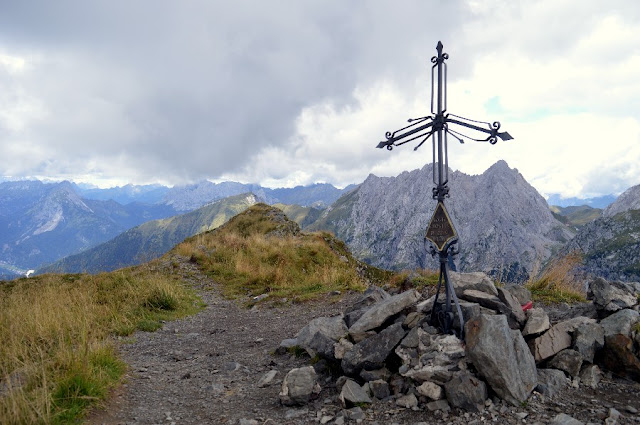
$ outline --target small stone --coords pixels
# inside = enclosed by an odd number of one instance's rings
[[[568,415],[563,413],[560,413],[554,417],[550,423],[550,425],[584,425],[584,423]]]
[[[635,414],[639,413],[638,412],[638,409],[634,408],[633,406],[627,405],[626,407],[625,405],[625,410],[630,413]]]
[[[417,407],[418,403],[418,401],[415,395],[414,394],[410,394],[401,397],[396,400],[396,404],[401,407],[407,408],[408,409],[412,408]]]
[[[326,424],[335,418],[332,416],[322,416],[320,420],[320,424],[324,425],[325,424]]]
[[[427,403],[426,408],[430,411],[440,411],[447,412],[451,409],[446,399],[440,399],[442,400],[438,400]]]
[[[278,373],[278,371],[276,370],[271,370],[263,375],[259,381],[257,385],[259,388],[263,388],[268,386],[272,384],[274,379]]]
[[[416,388],[419,394],[427,397],[433,400],[439,400],[444,398],[444,392],[442,388],[438,385],[432,382],[426,381]]]
[[[241,425],[258,425],[258,421],[254,419],[245,419],[243,418],[239,420],[238,424]]]

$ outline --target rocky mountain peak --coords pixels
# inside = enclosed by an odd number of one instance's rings
[[[640,210],[640,184],[628,189],[619,196],[616,201],[607,207],[603,212],[603,217],[612,217],[621,212],[632,210]]]
[[[481,175],[473,176],[449,169],[450,198],[444,202],[459,234],[461,252],[458,258],[458,268],[462,271],[483,270],[503,280],[524,280],[533,272],[561,245],[572,237],[571,231],[553,216],[544,198],[515,169],[511,169],[505,161],[499,161]],[[437,268],[437,263],[427,252],[423,242],[425,229],[437,204],[432,198],[433,178],[433,164],[427,164],[422,169],[404,172],[397,176],[381,178],[371,174],[359,188],[341,198],[312,228],[327,228],[345,241],[356,255],[377,266],[397,269],[421,267]]]

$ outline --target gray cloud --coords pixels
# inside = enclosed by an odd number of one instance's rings
[[[0,61],[0,153],[9,160],[0,167],[0,174],[21,176],[42,175],[65,177],[95,175],[139,183],[159,181],[177,183],[233,175],[241,179],[281,179],[300,171],[308,172],[306,178],[340,182],[366,174],[383,158],[374,149],[340,154],[348,140],[326,133],[312,142],[317,149],[309,149],[298,133],[301,112],[318,105],[328,104],[338,112],[366,107],[353,91],[373,87],[380,82],[389,82],[398,96],[409,102],[429,84],[429,61],[440,38],[456,64],[450,80],[472,78],[476,61],[493,54],[507,66],[513,54],[546,61],[567,55],[577,47],[586,28],[595,23],[600,2],[581,2],[578,9],[573,2],[540,2],[528,8],[529,2],[409,1],[194,1],[184,2],[151,0],[130,2],[64,0],[53,2],[27,0],[4,5],[0,18],[0,56],[25,59],[24,68],[14,72],[4,71]],[[354,136],[369,139],[372,147],[382,135],[381,124],[371,118],[371,129]],[[630,21],[638,19],[637,7],[622,15]],[[269,155],[275,148],[289,155]],[[631,54],[623,49],[612,58]],[[611,6],[621,8],[625,3],[612,1]],[[356,125],[345,121],[345,128]],[[388,110],[389,117],[399,112]]]

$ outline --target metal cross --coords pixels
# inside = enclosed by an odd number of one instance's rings
[[[513,139],[509,133],[500,131],[500,124],[497,120],[492,123],[474,120],[447,113],[447,67],[445,62],[449,57],[447,53],[443,53],[443,44],[439,41],[436,47],[438,55],[431,58],[433,65],[431,69],[431,115],[409,120],[409,125],[393,132],[385,133],[386,140],[379,143],[376,148],[385,147],[389,150],[417,139],[421,139],[414,151],[424,144],[432,135],[437,134],[432,140],[433,164],[433,182],[436,186],[433,190],[433,199],[437,199],[437,205],[426,231],[425,242],[431,242],[431,256],[439,255],[440,271],[435,301],[431,315],[431,324],[439,327],[444,333],[453,333],[453,322],[454,316],[451,305],[452,297],[456,307],[460,324],[460,337],[464,338],[464,321],[459,303],[448,276],[447,268],[449,258],[459,253],[455,246],[458,242],[458,236],[444,204],[444,200],[449,197],[447,134],[464,144],[463,137],[471,140],[496,144],[499,138],[504,141]],[[473,138],[451,128],[451,123],[486,134],[486,138]],[[440,290],[443,281],[445,289],[445,304],[437,303]]]

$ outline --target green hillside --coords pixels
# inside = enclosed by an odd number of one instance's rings
[[[593,208],[587,205],[582,205],[580,206],[571,206],[567,207],[553,206],[549,206],[552,212],[557,219],[563,223],[575,227],[580,227],[602,216],[602,210],[597,208]]]
[[[188,237],[217,227],[224,223],[234,216],[257,202],[255,195],[248,193],[230,197],[205,206],[189,213],[159,220],[150,221],[131,229],[104,243],[79,254],[67,257],[37,272],[63,272],[72,273],[109,271],[145,262],[160,256]]]

